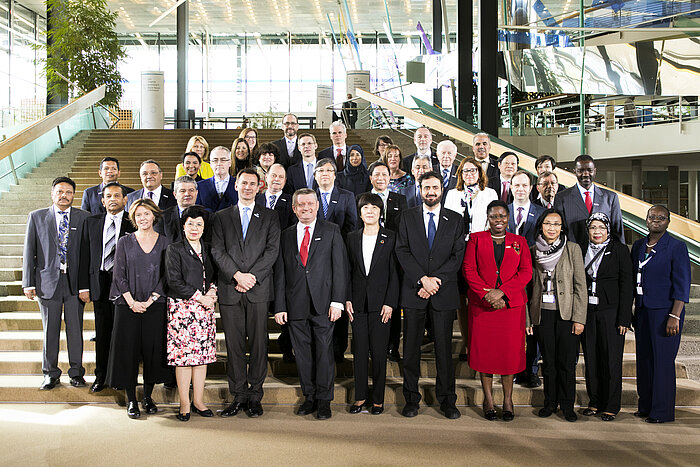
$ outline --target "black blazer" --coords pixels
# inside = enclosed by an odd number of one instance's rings
[[[417,153],[418,152],[414,152],[414,153],[407,156],[402,159],[402,167],[405,172],[411,174],[412,164],[413,160]],[[431,160],[433,171],[439,171],[440,164],[437,155],[436,151],[431,148]]]
[[[202,247],[202,260],[200,260],[188,241],[180,241],[167,246],[165,268],[168,297],[176,299],[190,299],[198,290],[204,295],[216,280],[216,271],[209,246],[206,242],[200,242]]]
[[[158,222],[154,227],[154,230],[166,236],[172,244],[183,240],[183,231],[179,214],[179,208],[176,204],[176,206],[169,208],[163,212],[162,216]]]
[[[100,268],[102,264],[103,254],[103,232],[107,213],[104,213],[91,216],[86,219],[83,226],[82,238],[81,257],[85,255],[87,263],[85,269],[88,275],[87,279],[91,300],[108,300],[111,283],[106,284],[102,284],[100,280]],[[136,230],[129,220],[128,213],[124,211],[120,229],[117,239]]]
[[[459,293],[457,285],[457,278],[464,258],[465,246],[464,220],[460,214],[443,207],[440,211],[436,234],[432,249],[429,249],[423,218],[423,205],[404,211],[400,220],[396,243],[396,254],[398,261],[404,272],[401,293],[401,305],[406,308],[424,309],[430,304],[435,310],[450,310],[457,309],[459,305]],[[442,283],[437,293],[428,299],[422,299],[416,294],[420,288],[419,279],[425,275],[440,278]]]
[[[501,199],[502,186],[500,178],[500,173],[493,178],[489,177],[488,182],[488,187],[495,190],[499,200]],[[512,191],[509,187],[506,204],[511,204],[513,201],[513,196]]]
[[[81,202],[81,209],[94,214],[106,213],[106,210],[101,201],[103,183],[90,187],[84,190]],[[123,185],[125,193],[128,194],[134,191],[134,189]]]
[[[599,300],[598,309],[617,309],[616,325],[630,327],[632,317],[633,291],[633,266],[627,246],[615,240],[611,240],[606,247],[598,270],[596,287]],[[592,279],[590,275],[590,269],[586,269],[586,276],[587,286],[590,293]],[[585,253],[588,248],[588,244],[583,251],[585,264]]]
[[[372,188],[371,184],[369,180],[369,175],[366,168],[364,168],[361,164],[359,168],[353,168],[346,165],[345,170],[337,174],[336,185],[339,187],[351,192],[356,196],[368,191]]]
[[[555,208],[562,212],[568,227],[568,240],[578,243],[583,250],[588,240],[588,233],[586,224],[589,214],[584,202],[577,184],[563,191],[557,193],[555,197]],[[594,184],[593,189],[593,212],[604,212],[610,220],[610,233],[612,238],[624,243],[624,232],[621,211],[617,194],[611,191]]]
[[[358,219],[355,198],[352,193],[339,187],[334,187],[331,193],[328,203],[328,216],[324,219],[322,207],[321,194],[318,188],[316,189],[319,205],[317,216],[318,220],[325,220],[333,223],[339,226],[343,238],[346,238],[347,234],[353,231],[357,228]]]
[[[292,209],[292,196],[287,193],[281,192],[278,196],[273,210],[279,214],[280,229],[283,230],[298,221]],[[267,200],[264,193],[259,193],[256,197],[255,201],[258,206],[266,207]]]
[[[486,171],[486,175],[490,183],[492,179],[500,180],[500,171],[498,167],[498,158],[492,155],[489,155],[489,162],[488,167]],[[500,200],[500,189],[496,190],[498,195]]]
[[[409,208],[405,196],[399,193],[389,192],[387,200],[387,206],[385,206],[384,227],[395,232],[398,230],[400,216],[402,212]],[[358,227],[362,227],[362,222],[360,218],[360,214],[358,209]],[[358,202],[361,195],[357,196],[357,200]]]
[[[458,164],[453,164],[450,170],[450,176],[447,188],[443,184],[442,202],[443,207],[445,201],[447,192],[452,189],[456,187],[458,179],[457,174]],[[438,167],[440,177],[442,177],[442,166]]]
[[[162,188],[158,206],[162,211],[177,204],[173,191],[163,185]],[[128,211],[131,205],[135,200],[140,199],[144,197],[144,189],[142,188],[132,192],[127,195],[127,202],[126,211]]]
[[[284,137],[280,139],[272,142],[278,149],[278,162],[283,165],[286,169],[302,160],[302,156],[298,148],[298,137],[291,159],[287,151],[286,141]]]
[[[231,175],[226,190],[222,197],[219,197],[213,177],[203,180],[197,183],[198,194],[196,203],[204,207],[211,212],[216,212],[238,203],[238,194],[235,188],[235,177]]]
[[[346,249],[338,226],[332,223],[317,219],[311,239],[306,267],[302,265],[297,242],[297,223],[282,232],[280,243],[280,252],[275,267],[275,313],[288,312],[288,319],[308,319],[312,305],[318,315],[327,315],[331,302],[343,303],[347,300],[348,269]]]
[[[384,228],[380,228],[372,257],[369,274],[366,273],[362,248],[363,228],[349,234],[347,238],[348,259],[350,267],[350,281],[348,289],[348,299],[352,302],[354,311],[359,313],[380,311],[385,304],[395,310],[398,308],[399,296],[399,279],[394,250],[396,236],[395,232]]]
[[[245,295],[252,303],[268,302],[273,300],[273,267],[278,256],[280,238],[279,217],[274,211],[256,204],[253,208],[245,241],[243,239],[239,208],[235,205],[218,212],[213,219],[213,231],[212,254],[219,269],[218,282],[219,303],[226,305],[232,305],[239,302],[243,294],[235,290],[236,282],[232,276],[239,271],[253,274],[258,281]]]
[[[286,186],[289,186],[290,190],[292,194],[298,189],[307,187],[306,181],[306,177],[304,171],[303,163],[300,162],[291,166],[287,170],[287,182]],[[314,179],[313,185],[313,189],[318,189],[318,184]]]

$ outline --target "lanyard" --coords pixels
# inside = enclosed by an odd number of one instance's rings
[[[638,262],[637,283],[637,287],[641,287],[642,277],[642,271],[644,266],[653,258],[656,252],[652,247],[652,249],[649,255],[644,261],[640,261]]]
[[[591,270],[592,274],[590,274],[592,281],[590,290],[592,295],[596,295],[597,287],[597,281],[596,283],[597,275],[598,270],[592,271],[591,267],[605,251],[608,248],[602,248],[585,267],[585,271]]]
[[[549,294],[553,291],[552,271],[548,270],[545,270],[546,277],[545,280],[545,292]]]

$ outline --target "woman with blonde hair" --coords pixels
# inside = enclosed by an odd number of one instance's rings
[[[204,137],[197,135],[193,135],[189,140],[186,147],[185,153],[193,152],[199,155],[201,162],[200,167],[197,173],[203,180],[214,176],[213,170],[207,161],[209,156],[209,146]],[[175,179],[187,174],[185,169],[182,163],[177,165],[176,170]]]

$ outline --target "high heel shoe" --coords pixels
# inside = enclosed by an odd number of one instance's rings
[[[383,404],[381,405],[373,405],[370,412],[373,415],[379,415],[383,413]]]
[[[190,417],[190,412],[184,414],[180,412],[179,411],[176,415],[176,418],[180,421],[185,422],[189,421]]]
[[[194,412],[203,417],[213,417],[213,411],[210,409],[202,410],[198,409],[192,402],[191,407],[191,411]]]
[[[363,407],[363,404],[357,404],[355,403],[351,405],[348,411],[351,414],[357,414],[361,412]]]

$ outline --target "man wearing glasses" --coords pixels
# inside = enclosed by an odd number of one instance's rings
[[[208,210],[213,213],[238,203],[238,195],[235,188],[235,181],[230,177],[231,159],[231,154],[227,147],[219,146],[211,150],[210,159],[210,163],[215,176],[198,182],[198,194],[196,204],[203,206]]]
[[[297,134],[299,126],[297,116],[291,113],[284,116],[282,122],[282,126],[284,133],[284,135],[281,139],[271,142],[277,147],[279,156],[278,162],[283,165],[285,169],[301,161],[302,155],[298,147],[298,142]]]
[[[533,190],[534,198],[532,201],[535,204],[547,209],[552,208],[554,205],[555,197],[559,188],[558,179],[556,174],[552,172],[543,172],[538,176],[536,190]]]

